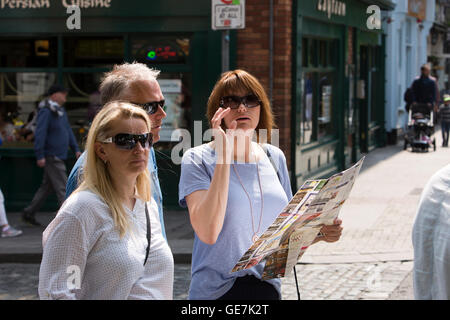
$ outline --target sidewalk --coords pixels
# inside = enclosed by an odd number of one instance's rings
[[[347,201],[340,212],[344,229],[340,242],[332,243],[321,242],[312,246],[300,260],[300,264],[360,263],[369,262],[413,261],[411,230],[418,202],[423,188],[432,174],[450,162],[450,148],[441,148],[441,132],[436,130],[437,152],[431,150],[427,153],[414,153],[402,150],[402,141],[397,145],[376,149],[367,155],[359,176]],[[10,224],[23,230],[24,234],[16,238],[0,238],[0,263],[40,263],[42,252],[41,244],[44,227],[29,227],[20,222],[20,212],[9,212],[8,217]],[[193,233],[187,211],[165,211],[165,223],[169,244],[174,255],[175,263],[190,263],[193,243]],[[38,213],[37,220],[46,225],[52,220],[54,213]]]
[[[344,230],[340,241],[333,243],[320,242],[309,248],[299,263],[349,263],[372,262],[407,261],[413,261],[413,251],[411,233],[416,212],[422,191],[428,181],[435,172],[450,163],[450,148],[441,148],[442,141],[441,130],[435,132],[437,151],[433,152],[431,147],[427,153],[412,153],[410,148],[403,152],[403,141],[399,141],[398,145],[389,146],[377,149],[367,155],[362,168],[349,197],[340,212],[340,217],[343,221]]]

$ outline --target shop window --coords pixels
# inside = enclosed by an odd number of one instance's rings
[[[110,68],[115,64],[123,63],[124,57],[124,41],[122,37],[66,37],[64,40],[64,67],[71,67],[96,68]]]
[[[57,40],[55,37],[49,38],[2,38],[0,41],[0,67],[16,68],[32,68],[57,67]]]
[[[339,48],[338,47],[338,42],[336,41],[329,41],[328,44],[328,55],[327,66],[332,67],[336,66],[337,65]]]
[[[308,45],[308,40],[307,38],[303,38],[302,41],[302,65],[303,67],[307,67],[308,65],[309,57],[308,52],[309,54]]]
[[[158,83],[159,83],[166,102],[165,111],[167,116],[163,120],[160,133],[160,142],[154,146],[157,149],[167,149],[179,142],[173,135],[174,131],[178,129],[185,129],[190,130],[192,121],[191,117],[192,113],[192,78],[190,73],[162,73],[158,78]]]
[[[302,81],[302,108],[301,133],[301,144],[305,144],[309,143],[313,141],[313,131],[314,127],[313,120],[315,115],[315,111],[314,104],[315,106],[314,84],[315,82],[314,77],[315,77],[314,73],[310,72],[311,73],[304,73]]]
[[[337,53],[338,52],[337,41],[333,40],[322,40],[303,37],[302,40],[302,67],[324,67],[334,67],[336,64],[338,58]]]
[[[27,125],[32,118],[35,110],[50,86],[56,82],[56,74],[43,72],[17,72],[15,73],[0,73],[0,115],[1,113],[0,125],[2,128],[7,127],[14,130],[8,130],[7,137],[5,140],[4,147],[18,146],[23,147],[32,147],[33,136],[28,134]],[[5,138],[5,132],[1,135]]]
[[[332,72],[325,73],[311,72],[306,72],[303,74],[302,85],[302,109],[301,132],[301,144],[307,144],[319,140],[327,136],[334,134],[333,98],[335,93],[334,82],[334,73]]]
[[[305,67],[313,67],[317,66],[318,60],[317,54],[318,46],[318,42],[316,39],[304,38],[306,37],[302,38],[302,66]]]
[[[160,64],[173,63],[182,64],[187,62],[190,50],[190,41],[189,37],[179,36],[169,36],[159,37],[151,36],[145,37],[141,36],[139,37],[134,37],[131,42],[131,48],[133,59],[141,63],[154,64]]]
[[[303,38],[302,41],[302,109],[300,129],[300,140],[301,144],[306,144],[323,139],[328,136],[332,136],[335,134],[334,123],[334,101],[336,86],[335,79],[337,56],[337,47],[338,43],[336,40],[326,39]]]
[[[64,106],[67,112],[70,123],[79,144],[83,144],[90,124],[101,106],[99,87],[103,73],[99,72],[100,73],[64,73],[64,86],[69,89],[69,93],[67,97],[67,101]]]
[[[309,51],[308,55],[309,57],[308,62],[308,66],[315,67],[317,67],[318,63],[318,54],[317,56],[318,48],[318,40],[314,39],[309,39],[308,44],[308,51]]]
[[[327,41],[322,41],[324,40],[320,41],[319,42],[318,46],[319,52],[319,65],[324,67],[328,65],[329,64],[328,62],[329,58],[327,50],[328,46],[328,45]]]
[[[333,85],[333,73],[319,73],[319,90],[318,97],[319,101],[318,108],[318,140],[325,136],[333,134]]]

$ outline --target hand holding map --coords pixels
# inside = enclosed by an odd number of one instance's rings
[[[332,176],[328,179],[308,180],[304,183],[293,197],[289,203],[269,227],[253,244],[235,265],[231,272],[247,269],[266,259],[262,280],[282,277],[286,276],[286,270],[290,271],[293,267],[316,238],[323,225],[332,225],[337,217],[342,206],[349,195],[363,162],[364,157],[350,168]]]

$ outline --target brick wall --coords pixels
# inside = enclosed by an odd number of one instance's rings
[[[293,146],[291,143],[291,122],[292,103],[291,99],[292,87],[292,83],[291,79],[292,67],[292,0],[273,0],[274,15],[273,20],[274,29],[273,32],[273,78],[272,105],[275,116],[276,124],[280,131],[280,147],[285,153],[288,163],[288,168],[290,165],[290,151]],[[269,0],[246,0],[246,28],[237,32],[237,67],[246,70],[258,78],[266,90],[269,96],[270,55],[269,48],[270,14],[269,13],[270,4]]]

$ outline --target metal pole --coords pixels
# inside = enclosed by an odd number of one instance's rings
[[[229,69],[229,43],[230,41],[229,30],[223,30],[222,33],[222,73],[228,71]]]

